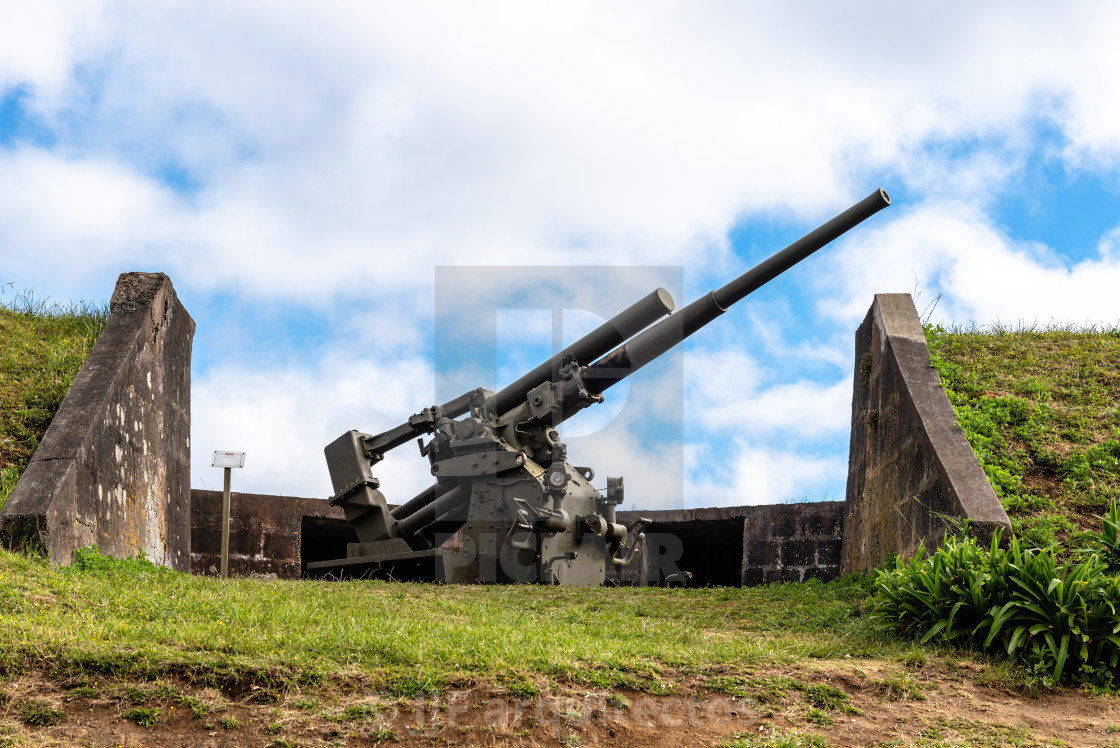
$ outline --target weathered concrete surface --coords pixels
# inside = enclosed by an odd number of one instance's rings
[[[273,573],[282,578],[299,578],[306,562],[345,557],[347,542],[356,542],[357,538],[346,523],[342,509],[330,506],[326,500],[267,495],[231,493],[229,573],[240,575]],[[222,491],[193,490],[191,505],[191,572],[208,574],[211,567],[220,568],[222,502]]]
[[[909,294],[878,294],[856,336],[851,435],[841,571],[845,573],[879,566],[890,553],[909,558],[923,545],[930,551],[938,546],[948,526],[942,516],[967,520],[975,534],[987,541],[997,528],[1008,538],[1011,525],[960,427],[935,370],[931,367],[922,324]]]
[[[76,549],[97,544],[104,553],[123,558],[143,552],[153,561],[180,570],[189,569],[190,537],[190,367],[194,322],[179,301],[166,274],[128,273],[120,275],[110,305],[110,317],[86,364],[82,367],[36,452],[0,514],[0,534],[9,545],[36,544],[46,549],[53,564],[69,564]]]
[[[621,576],[623,583],[660,584],[668,576],[679,571],[692,572],[691,586],[751,586],[783,581],[829,580],[839,576],[845,502],[820,502],[645,512],[619,512],[619,521],[628,524],[643,516],[654,521],[645,529],[646,539],[640,547],[640,554]]]
[[[619,521],[629,524],[642,516],[654,520],[646,529],[646,538],[632,564],[625,569],[620,581],[629,584],[660,584],[667,575],[683,570],[693,572],[689,586],[754,585],[781,581],[828,580],[838,576],[844,502],[818,503],[619,513]],[[300,578],[308,562],[345,557],[347,543],[357,541],[341,510],[320,499],[235,493],[231,495],[230,574],[273,573],[282,578]],[[192,533],[191,572],[203,574],[220,567],[221,491],[192,491]]]

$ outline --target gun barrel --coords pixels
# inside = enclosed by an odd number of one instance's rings
[[[557,369],[569,355],[574,355],[575,359],[582,364],[590,363],[606,354],[613,348],[674,310],[675,303],[667,290],[658,288],[585,336],[538,366],[494,395],[492,400],[496,413],[503,413],[524,402],[530,390],[553,378]],[[466,412],[465,408],[457,413],[446,412],[447,417],[454,417]]]
[[[678,313],[644,331],[607,355],[584,369],[583,378],[588,391],[598,394],[664,353],[725,312],[732,305],[890,204],[890,198],[883,189],[878,189],[862,200],[737,278],[691,303]]]

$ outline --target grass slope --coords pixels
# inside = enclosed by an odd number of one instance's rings
[[[1009,701],[1007,689],[1031,688],[1030,677],[999,659],[899,640],[881,632],[865,612],[870,578],[739,589],[585,589],[531,586],[449,586],[377,582],[271,581],[190,576],[136,560],[115,561],[85,550],[72,567],[52,568],[42,559],[0,551],[0,745],[72,744],[75,735],[112,734],[117,744],[197,744],[224,733],[231,744],[282,746],[307,745],[630,745],[817,746],[1035,746],[1112,745],[1108,730],[1120,721],[1120,703],[1107,694],[1046,690],[1039,705],[1030,697]],[[1077,715],[1078,725],[1055,732],[1045,722],[1053,709]],[[508,723],[504,709],[524,703],[525,721]],[[717,707],[728,710],[716,721],[697,716]]]
[[[961,425],[989,479],[1009,515],[1015,531],[1025,544],[1042,547],[1057,541],[1072,547],[1084,546],[1084,532],[1099,529],[1098,515],[1105,515],[1110,499],[1120,498],[1120,329],[1089,330],[1051,329],[946,330],[937,326],[926,328],[932,363],[938,372]]]
[[[75,566],[53,569],[41,559],[0,552],[0,671],[73,670],[145,678],[180,675],[209,682],[247,679],[279,686],[355,676],[398,695],[440,690],[451,684],[499,681],[530,689],[553,679],[592,686],[630,688],[654,694],[673,693],[682,681],[697,681],[718,688],[751,671],[813,659],[901,653],[906,648],[883,637],[860,614],[870,585],[867,579],[743,589],[666,590],[654,588],[557,588],[534,586],[450,586],[371,581],[353,582],[222,580],[179,573],[141,561],[113,561],[85,551]]]
[[[0,508],[3,505],[54,416],[79,369],[88,357],[105,324],[108,308],[79,304],[66,307],[49,305],[26,294],[0,306]]]

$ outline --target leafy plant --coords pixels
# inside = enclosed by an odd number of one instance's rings
[[[102,554],[97,545],[75,549],[72,567],[77,570],[96,573],[107,573],[115,571],[132,572],[139,572],[158,571],[161,567],[148,560],[144,551],[140,550],[137,556],[133,558],[119,559]]]
[[[834,724],[835,720],[825,710],[815,707],[810,707],[806,716],[807,721],[820,726],[829,726]]]
[[[26,701],[20,705],[17,712],[20,719],[26,724],[38,727],[46,727],[65,720],[67,716],[63,710],[54,707],[50,702],[40,699]]]
[[[368,736],[375,744],[379,744],[383,742],[398,742],[399,739],[395,731],[391,728],[375,728],[368,731]]]
[[[194,718],[201,718],[206,716],[210,713],[211,709],[210,705],[198,697],[184,694],[180,694],[175,698],[180,704],[190,709],[191,713]]]
[[[1120,502],[1114,499],[1110,503],[1109,513],[1098,518],[1102,520],[1103,528],[1100,533],[1087,533],[1087,539],[1098,544],[1100,557],[1110,573],[1120,572]]]
[[[136,707],[123,713],[122,716],[126,719],[136,722],[140,727],[151,727],[157,724],[161,713],[159,708],[155,707]]]
[[[367,721],[376,719],[378,712],[377,704],[365,703],[358,703],[347,706],[340,715],[342,720],[351,721]]]
[[[1008,550],[1000,549],[998,534],[986,552],[972,539],[947,538],[940,548],[927,558],[920,552],[909,562],[896,561],[893,567],[879,572],[872,613],[884,625],[919,638],[1003,653],[1016,657],[1044,683],[1055,683],[1064,678],[1088,678],[1100,684],[1112,684],[1120,673],[1120,622],[1116,616],[1120,601],[1120,577],[1111,574],[1098,553],[1089,554],[1079,563],[1062,563],[1054,548],[1026,549],[1013,537]]]
[[[840,689],[822,683],[808,686],[803,693],[804,700],[815,707],[827,710],[842,708],[850,701],[849,695]]]

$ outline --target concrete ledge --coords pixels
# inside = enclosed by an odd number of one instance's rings
[[[53,564],[69,564],[75,549],[96,544],[106,553],[122,558],[144,552],[152,561],[184,571],[189,568],[190,523],[189,450],[190,420],[190,366],[194,321],[181,305],[167,276],[155,273],[125,273],[118,279],[105,329],[71,387],[36,452],[0,514],[0,535],[9,546],[35,545],[46,549]]]
[[[908,294],[878,294],[856,335],[850,451],[841,571],[845,573],[879,566],[889,554],[911,557],[921,545],[931,551],[939,545],[948,527],[944,517],[966,520],[975,534],[987,542],[997,528],[1008,538],[1011,525],[960,427],[935,370],[931,366],[923,329],[912,299]]]

